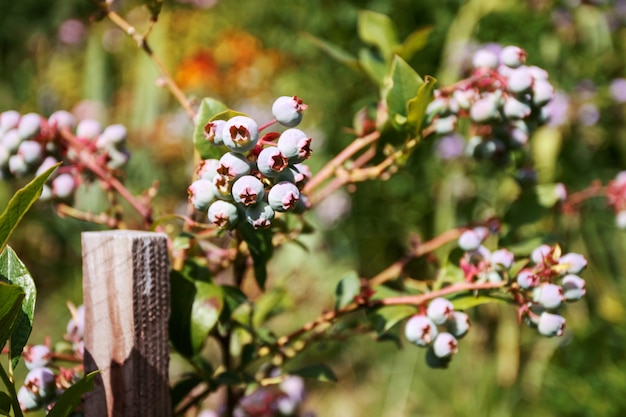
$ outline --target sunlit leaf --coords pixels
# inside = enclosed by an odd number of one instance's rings
[[[85,376],[62,393],[58,398],[53,408],[47,414],[48,417],[68,417],[72,415],[75,409],[80,403],[84,394],[93,390],[94,386],[94,379],[100,371],[94,371]]]
[[[23,348],[26,344],[30,335],[34,316],[36,296],[36,290],[34,282],[28,270],[10,247],[6,247],[4,251],[0,254],[0,281],[20,286],[25,295],[24,299],[21,305],[21,313],[18,317],[10,337],[11,355],[12,366],[15,367],[20,359]]]
[[[200,351],[206,338],[217,322],[224,305],[223,299],[223,295],[221,287],[215,284],[195,281],[196,292],[192,306],[191,317],[191,339],[192,347],[195,353]]]
[[[361,290],[360,280],[358,275],[356,272],[352,271],[342,278],[339,282],[336,288],[335,293],[336,297],[335,306],[336,309],[339,309],[347,305],[353,301],[355,296],[359,294]]]
[[[413,57],[415,53],[423,49],[427,44],[429,36],[435,28],[432,26],[427,26],[418,29],[411,33],[404,41],[401,45],[397,45],[394,49],[394,52],[401,56],[404,60],[408,61]]]
[[[193,138],[193,142],[202,159],[218,158],[223,153],[223,149],[220,147],[212,144],[205,139],[204,132],[205,126],[209,121],[213,120],[213,117],[223,112],[229,110],[227,106],[219,101],[208,97],[202,100],[201,104],[196,117]]]
[[[422,79],[408,63],[398,56],[394,56],[390,70],[384,81],[383,98],[387,104],[389,119],[396,128],[401,128],[408,121],[409,111],[409,101],[417,97],[420,88],[424,82]]]
[[[21,219],[32,205],[40,196],[44,185],[51,173],[62,163],[58,163],[40,175],[35,178],[14,194],[4,211],[0,216],[0,251],[4,250],[9,237]]]
[[[420,135],[422,126],[428,105],[432,100],[433,91],[437,80],[429,75],[424,77],[424,82],[419,88],[417,96],[408,101],[408,108],[407,123],[412,134],[416,136]]]
[[[370,319],[374,326],[374,328],[378,334],[383,334],[387,332],[397,324],[403,320],[413,315],[417,311],[415,307],[407,305],[400,305],[396,306],[390,306],[377,309],[370,314]]]
[[[363,42],[377,47],[384,58],[387,62],[390,60],[394,49],[399,44],[396,26],[393,21],[386,15],[376,12],[365,10],[361,10],[358,16],[357,29],[359,37]]]

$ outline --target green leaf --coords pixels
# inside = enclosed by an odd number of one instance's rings
[[[254,304],[253,323],[253,327],[258,328],[257,332],[261,331],[261,325],[267,320],[285,310],[286,307],[289,301],[288,295],[284,289],[278,288],[274,288],[267,292],[257,299]]]
[[[336,45],[316,37],[309,33],[303,33],[302,35],[311,42],[317,47],[327,54],[332,58],[341,63],[355,70],[360,71],[362,70],[357,59],[353,55]]]
[[[156,21],[161,11],[162,6],[163,4],[163,0],[148,0],[146,4],[146,6],[150,12],[151,14],[151,20]]]
[[[9,202],[3,213],[0,216],[0,252],[4,249],[9,237],[19,222],[31,206],[40,196],[44,185],[51,173],[62,163],[58,163],[34,179],[22,188],[16,192]]]
[[[193,136],[193,142],[202,159],[207,159],[218,158],[223,153],[220,147],[214,145],[207,141],[204,136],[204,129],[206,124],[210,121],[212,121],[214,116],[228,110],[227,106],[219,101],[208,97],[203,99],[197,114],[195,124]]]
[[[408,121],[409,109],[409,101],[417,97],[420,88],[424,82],[414,69],[400,57],[395,55],[389,73],[385,78],[383,92],[382,96],[387,105],[390,120],[395,127],[399,129]]]
[[[357,29],[359,37],[363,42],[377,47],[387,63],[390,60],[394,49],[399,44],[396,26],[392,20],[387,16],[383,14],[367,10],[363,10],[359,12],[357,24]]]
[[[256,281],[260,288],[264,290],[267,277],[267,271],[266,267],[267,263],[273,254],[272,233],[269,229],[256,230],[248,222],[243,222],[238,228],[242,237],[247,243],[254,265],[254,272]]]
[[[244,378],[238,374],[232,371],[224,371],[215,377],[214,382],[220,385],[238,385],[246,382]]]
[[[0,282],[0,349],[4,348],[6,342],[9,338],[15,326],[18,317],[21,313],[21,304],[25,297],[25,294],[21,287],[4,282]]]
[[[0,415],[5,416],[9,416],[12,404],[12,400],[10,396],[6,393],[4,392],[0,392]]]
[[[336,377],[330,368],[325,365],[321,364],[307,366],[290,372],[288,374],[303,376],[301,377],[315,379],[324,382],[338,382]]]
[[[422,127],[428,104],[432,101],[432,94],[437,80],[429,75],[425,76],[423,84],[419,88],[417,96],[408,101],[408,113],[407,120],[408,128],[412,136],[420,136]]]
[[[369,316],[374,326],[375,331],[380,335],[386,333],[398,323],[416,313],[416,308],[408,305],[400,305],[396,306],[390,306],[377,309]]]
[[[16,323],[11,334],[11,358],[12,366],[15,367],[20,359],[23,348],[27,342],[31,332],[35,308],[36,294],[36,290],[34,282],[28,270],[10,247],[6,247],[4,251],[0,254],[0,281],[20,286],[25,295],[21,308],[22,312],[18,315]]]
[[[95,371],[90,373],[74,384],[62,393],[60,397],[57,400],[54,406],[47,415],[49,417],[69,417],[73,413],[75,408],[80,404],[83,394],[92,391],[94,387],[94,378],[98,375],[100,371]]]
[[[418,29],[413,32],[406,38],[402,44],[394,48],[394,52],[402,57],[406,61],[410,60],[414,55],[417,52],[425,47],[427,43],[429,35],[431,34],[434,29],[434,26],[428,26]]]
[[[224,305],[223,298],[223,293],[221,287],[215,284],[195,281],[196,292],[192,306],[191,317],[191,342],[194,353],[198,353],[202,348],[204,342],[217,322]]]
[[[361,286],[359,277],[357,273],[353,271],[351,271],[340,280],[336,288],[335,293],[336,296],[335,309],[339,309],[347,305],[353,301],[355,296],[359,294],[361,290]]]
[[[454,305],[455,310],[464,310],[468,309],[484,304],[497,302],[498,303],[511,303],[514,301],[512,299],[503,295],[482,295],[476,296],[472,293],[463,293],[449,299]]]
[[[223,285],[222,288],[223,293],[224,307],[220,319],[222,323],[229,321],[233,313],[237,308],[248,300],[245,294],[238,288],[234,286],[227,285]]]
[[[387,69],[387,65],[380,57],[370,50],[365,48],[361,48],[359,52],[359,63],[364,72],[378,85],[382,85],[384,80]]]
[[[540,184],[535,186],[535,190],[537,195],[538,201],[540,205],[546,208],[550,208],[556,205],[560,198],[558,191],[557,185],[553,183],[548,184]]]
[[[170,274],[170,287],[171,291],[170,306],[171,310],[169,322],[169,338],[174,348],[182,355],[188,358],[192,357],[194,354],[191,342],[191,314],[195,293],[195,286],[192,280],[187,277],[180,271],[176,271],[172,270]]]

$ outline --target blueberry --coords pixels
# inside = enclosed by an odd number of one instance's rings
[[[454,309],[453,304],[449,300],[444,298],[439,297],[432,300],[429,304],[427,308],[427,315],[434,323],[438,325],[442,325],[452,317],[453,317]]]
[[[303,104],[303,101],[296,96],[282,96],[275,100],[272,106],[272,113],[275,119],[281,124],[288,127],[292,127],[296,126],[301,122],[302,116],[302,112],[307,108],[306,104]]]
[[[458,352],[458,342],[456,338],[451,334],[447,332],[440,332],[435,339],[432,346],[435,355],[440,358],[446,358],[451,356]]]
[[[440,357],[435,354],[433,346],[431,346],[426,350],[425,360],[427,364],[430,368],[437,369],[444,369],[448,368],[450,362],[453,356],[444,357]]]
[[[565,320],[561,315],[554,314],[547,312],[543,312],[540,317],[537,326],[539,333],[546,336],[550,337],[555,336],[560,336],[563,334],[565,327]]]
[[[12,129],[4,133],[0,139],[0,144],[12,154],[16,153],[22,140],[17,130],[16,129]]]
[[[18,154],[22,156],[24,160],[28,165],[32,165],[36,164],[41,161],[44,154],[44,150],[42,145],[38,142],[33,140],[26,140],[21,142],[18,150]]]
[[[21,116],[20,113],[14,110],[8,110],[0,113],[0,135],[12,129],[16,129],[18,127]]]
[[[51,114],[48,120],[49,125],[55,129],[59,130],[65,128],[69,129],[73,129],[76,124],[76,120],[74,116],[70,113],[64,110],[60,110]]]
[[[16,154],[10,156],[8,163],[8,168],[10,173],[19,178],[27,174],[29,170],[28,164],[27,164],[22,155]]]
[[[237,152],[245,152],[251,149],[256,145],[259,136],[258,125],[253,119],[245,116],[235,116],[227,121],[222,128],[222,134],[223,144],[232,151]]]
[[[231,191],[235,202],[242,204],[247,207],[255,204],[261,201],[264,195],[264,185],[259,179],[251,175],[244,175],[236,180],[233,184]]]
[[[40,367],[30,370],[25,379],[24,386],[36,395],[38,399],[44,402],[52,397],[55,391],[55,376],[51,369],[44,367]]]
[[[275,213],[269,204],[261,201],[254,205],[247,207],[245,212],[246,220],[256,229],[267,228],[271,225],[271,221],[273,220]]]
[[[100,122],[96,120],[92,119],[84,119],[79,122],[76,128],[76,137],[94,140],[101,134],[102,130],[102,126]]]
[[[305,133],[298,129],[292,128],[284,131],[280,136],[277,143],[279,149],[285,157],[286,156],[291,164],[302,162],[310,157],[311,153],[311,147],[310,149],[311,139]]]
[[[622,210],[617,213],[616,212],[615,223],[617,228],[620,229],[626,229],[626,210]]]
[[[107,156],[107,167],[111,169],[120,169],[124,167],[128,162],[130,158],[130,154],[128,150],[124,149],[119,149],[112,147],[108,149],[106,156]]]
[[[531,114],[531,109],[529,105],[511,96],[510,96],[505,99],[504,103],[503,112],[505,116],[511,119],[523,119],[527,117]]]
[[[486,49],[479,49],[474,55],[472,59],[472,66],[475,68],[487,68],[494,69],[498,67],[499,63],[499,59],[498,55],[494,52],[490,50]]]
[[[516,46],[507,46],[502,49],[500,53],[500,59],[501,63],[507,66],[512,68],[516,68],[520,66],[525,63],[527,57],[527,53],[522,49]]]
[[[584,256],[576,253],[567,253],[559,258],[558,263],[567,267],[566,272],[573,274],[577,274],[584,270],[587,265],[587,261]]]
[[[232,180],[234,180],[242,176],[250,173],[250,165],[246,157],[241,154],[232,152],[227,152],[220,158],[218,167],[216,171],[218,174],[226,177]]]
[[[475,250],[480,246],[482,241],[477,233],[473,230],[465,230],[461,235],[458,240],[458,244],[461,249],[465,251],[471,251]]]
[[[115,124],[106,127],[103,132],[99,135],[97,143],[98,147],[101,148],[106,149],[112,146],[118,147],[120,145],[126,140],[127,134],[127,130],[124,125],[119,124]]]
[[[535,287],[540,284],[540,279],[532,270],[528,269],[522,269],[518,274],[516,280],[519,286],[524,289],[530,289]]]
[[[237,208],[234,204],[221,200],[217,200],[211,204],[208,210],[208,218],[209,222],[222,229],[229,229],[234,227],[238,220],[238,212]]]
[[[456,115],[450,115],[443,117],[439,117],[433,122],[433,126],[436,133],[441,135],[450,134],[455,130],[458,119]]]
[[[52,192],[54,197],[60,199],[66,199],[72,196],[77,186],[75,178],[72,174],[64,173],[56,177],[52,182]]]
[[[562,288],[555,284],[548,283],[544,283],[535,288],[533,292],[533,300],[538,303],[546,309],[550,310],[554,310],[559,308],[565,299],[564,293]]]
[[[73,314],[73,318],[69,320],[66,329],[66,338],[74,342],[78,342],[82,339],[84,335],[85,309],[84,305],[79,305]]]
[[[531,254],[531,258],[534,263],[538,265],[543,265],[545,260],[548,260],[548,258],[552,252],[552,248],[548,245],[544,244],[533,250]]]
[[[49,347],[45,345],[31,345],[33,346],[28,346],[24,349],[23,354],[24,359],[27,369],[31,370],[35,368],[46,367],[51,361],[51,351]]]
[[[586,293],[586,285],[585,280],[576,275],[572,274],[567,274],[563,279],[561,283],[562,288],[564,296],[567,301],[576,301],[582,298]]]
[[[219,160],[215,159],[208,159],[200,161],[200,162],[196,171],[196,175],[198,179],[205,179],[211,181],[217,174],[217,170],[220,165]]]
[[[471,105],[475,100],[475,92],[472,88],[467,90],[455,90],[453,93],[453,97],[456,102],[461,109],[468,110],[471,106]]]
[[[268,202],[275,211],[283,212],[295,208],[300,197],[300,193],[296,185],[287,181],[281,181],[271,187],[268,196]]]
[[[24,140],[32,138],[40,133],[41,128],[42,118],[39,114],[35,113],[27,113],[21,117],[18,127],[17,127],[20,138]]]
[[[272,146],[263,149],[259,154],[257,160],[257,167],[260,172],[267,177],[274,177],[284,170],[288,165],[288,158],[284,156],[278,147]]]
[[[17,397],[20,407],[22,411],[34,411],[38,410],[43,406],[43,402],[30,390],[23,385],[17,392]]]
[[[206,179],[200,179],[193,182],[188,188],[188,198],[190,202],[195,208],[197,210],[207,210],[209,206],[215,199],[214,188],[212,182]]]
[[[532,89],[532,101],[535,106],[543,106],[547,104],[551,100],[554,95],[554,88],[547,80],[539,79],[535,79]]]
[[[209,142],[215,145],[222,145],[223,143],[224,126],[227,122],[224,120],[216,120],[207,122],[204,128],[204,138]]]
[[[477,123],[486,123],[498,118],[499,116],[498,109],[500,102],[500,95],[496,93],[488,93],[483,96],[473,104],[470,110],[470,118]]]
[[[463,337],[469,330],[471,326],[470,320],[468,315],[464,312],[454,311],[451,318],[445,323],[447,330],[453,335],[458,338]]]
[[[214,193],[217,198],[228,200],[232,200],[232,195],[231,193],[234,180],[226,176],[218,174],[213,177],[212,182]]]
[[[491,265],[499,265],[508,270],[513,264],[514,260],[514,254],[506,249],[500,249],[493,252],[491,256]]]
[[[416,345],[424,347],[432,343],[438,333],[437,327],[436,326],[431,319],[426,316],[421,314],[417,314],[408,319],[405,325],[404,332],[405,330],[405,335],[408,341]]]
[[[517,68],[512,70],[511,70],[507,80],[507,90],[512,93],[519,94],[527,92],[531,89],[533,82],[533,78],[530,72],[526,66],[521,66]]]

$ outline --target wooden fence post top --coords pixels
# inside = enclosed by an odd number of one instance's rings
[[[128,230],[82,232],[83,286],[85,313],[85,371],[102,370],[97,378],[94,391],[85,397],[85,416],[90,417],[123,417],[146,416],[162,417],[171,416],[168,375],[169,361],[168,325],[170,311],[169,290],[169,262],[166,235],[162,233]]]

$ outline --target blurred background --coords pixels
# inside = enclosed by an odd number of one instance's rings
[[[400,40],[421,27],[433,27],[426,44],[409,62],[421,75],[434,75],[443,86],[462,78],[470,55],[483,44],[519,45],[529,53],[528,63],[547,69],[557,91],[550,125],[536,132],[532,145],[539,183],[562,182],[571,193],[598,179],[604,183],[626,167],[626,0],[444,0],[335,0],[168,0],[148,40],[186,94],[197,101],[208,95],[261,120],[271,118],[271,102],[279,95],[298,95],[309,105],[302,128],[313,137],[314,154],[310,163],[314,171],[350,142],[353,113],[377,101],[378,89],[367,76],[339,63],[319,49],[306,33],[333,43],[355,55],[364,46],[356,34],[358,10],[365,9],[384,13],[397,23]],[[547,339],[516,323],[516,311],[506,306],[487,305],[471,312],[475,325],[446,371],[426,367],[423,351],[406,344],[401,348],[366,335],[313,346],[300,360],[303,364],[326,360],[340,380],[335,384],[309,382],[305,408],[321,416],[617,416],[626,414],[626,255],[626,241],[602,198],[584,204],[579,214],[553,214],[521,222],[512,245],[555,243],[588,257],[587,298],[565,309],[569,329],[562,338]],[[132,153],[125,183],[138,193],[157,180],[156,216],[182,210],[193,171],[192,125],[168,91],[157,86],[158,74],[152,62],[112,23],[95,19],[96,7],[89,1],[0,0],[0,110],[34,111],[46,116],[59,109],[71,110],[79,118],[95,118],[106,124],[121,123],[130,128],[128,146]],[[270,265],[273,288],[285,289],[281,301],[288,317],[279,316],[269,324],[279,333],[294,329],[334,304],[332,295],[337,282],[351,269],[368,278],[401,257],[412,232],[426,240],[452,227],[504,214],[514,198],[509,185],[516,173],[514,168],[484,166],[462,156],[442,153],[440,144],[433,140],[424,140],[405,168],[389,181],[367,183],[333,194],[308,215],[318,231],[307,240],[308,252],[293,244],[283,248]],[[52,205],[37,204],[9,242],[33,274],[39,293],[32,343],[41,343],[46,335],[59,341],[69,316],[65,300],[81,303],[80,232],[99,228],[76,220],[58,218]],[[148,27],[149,14],[139,0],[114,2],[120,13],[141,31]],[[97,209],[102,194],[96,185],[81,188],[76,204],[85,209]],[[0,207],[4,206],[19,184],[1,183]],[[434,272],[423,262],[416,262],[414,274],[423,278]]]

